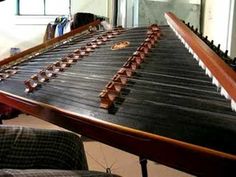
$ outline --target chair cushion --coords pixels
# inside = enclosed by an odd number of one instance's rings
[[[69,170],[58,170],[44,169],[38,170],[40,169],[21,170],[11,169],[3,169],[1,170],[0,171],[0,177],[55,177],[53,176],[58,177],[118,177],[118,176],[111,174],[101,172],[93,171],[87,171],[73,170],[75,171]]]
[[[0,125],[0,168],[17,169],[52,169],[75,170],[88,170],[87,162],[85,154],[83,145],[81,141],[80,137],[73,133],[65,131],[55,130],[38,129],[25,127],[12,126],[8,126]]]

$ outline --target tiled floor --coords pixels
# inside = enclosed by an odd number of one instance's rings
[[[112,147],[106,145],[95,141],[85,141],[84,144],[87,157],[90,170],[105,171],[109,167],[113,173],[118,174],[123,177],[141,177],[141,171],[139,163],[139,159],[138,157],[128,153]],[[4,124],[13,125],[19,125],[33,127],[37,128],[58,129],[62,129],[59,127],[44,121],[31,116],[27,116],[22,114],[17,118],[13,119],[4,121]],[[187,174],[165,166],[156,163],[148,160],[148,176],[151,177],[191,177],[191,175]]]

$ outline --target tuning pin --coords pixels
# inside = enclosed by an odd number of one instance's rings
[[[226,50],[224,54],[224,57],[227,57],[228,55],[228,50]]]
[[[190,23],[188,21],[187,26],[190,27]]]
[[[211,48],[215,47],[214,46],[214,40],[211,40],[210,45]]]
[[[218,44],[217,49],[217,51],[220,51],[220,44]]]
[[[25,90],[26,93],[29,93],[34,91],[38,85],[38,84],[34,82],[30,79],[29,80],[25,80],[24,83],[26,87]]]
[[[194,30],[194,26],[192,24],[191,29],[192,30]]]
[[[206,43],[210,41],[208,41],[208,36],[206,36],[205,35],[204,40]]]

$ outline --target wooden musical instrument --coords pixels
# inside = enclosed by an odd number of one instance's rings
[[[65,128],[123,150],[137,155],[198,176],[228,176],[236,173],[235,169],[236,165],[236,120],[235,106],[236,96],[236,72],[218,56],[207,44],[172,13],[165,13],[169,26],[150,25],[149,27],[141,27],[126,29],[119,27],[109,32],[93,30],[92,26],[96,26],[99,22],[95,22],[33,48],[0,62],[1,67],[0,102]]]

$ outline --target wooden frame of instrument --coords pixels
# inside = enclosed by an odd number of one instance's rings
[[[207,67],[218,81],[223,87],[234,101],[236,101],[236,72],[231,69],[214,51],[197,36],[188,28],[187,28],[185,24],[179,20],[178,19],[175,15],[169,12],[169,13],[164,14],[168,22],[172,24],[175,29],[182,37],[185,41],[197,55]]]
[[[93,117],[85,117],[75,113],[60,109],[56,107],[17,96],[1,91],[0,92],[0,98],[1,102],[14,107],[22,111],[57,125],[99,141],[112,146],[137,155],[163,164],[195,175],[204,176],[227,176],[235,174],[236,156],[235,154],[230,154],[199,146],[187,143],[161,136],[121,126],[100,120]],[[173,14],[169,13],[165,16],[176,28],[190,44],[202,59],[206,57],[207,63],[216,57],[213,51],[193,33],[176,17]],[[235,92],[235,78],[226,66],[224,66],[225,74],[222,82],[231,83],[230,86]],[[0,65],[2,65],[28,54],[36,49],[45,47],[49,44],[46,43],[26,51],[13,57],[9,58],[4,61],[0,62]],[[220,66],[217,66],[215,73],[222,73],[222,69],[218,71]],[[221,65],[220,60],[218,64],[211,63],[210,65]],[[78,31],[69,34],[75,34],[80,31],[78,28]],[[87,29],[89,25],[82,29]],[[189,40],[193,38],[193,43]],[[58,42],[56,38],[54,42]],[[49,43],[52,44],[51,40]]]

